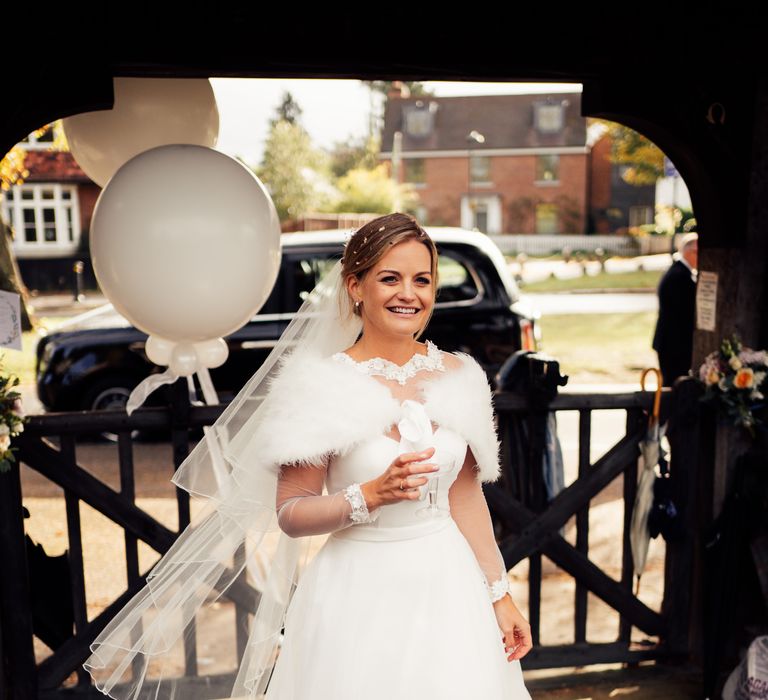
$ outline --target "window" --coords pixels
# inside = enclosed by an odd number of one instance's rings
[[[654,223],[654,208],[650,206],[631,206],[629,209],[629,227],[635,227]]]
[[[444,254],[440,254],[438,258],[438,274],[439,280],[436,298],[436,305],[452,302],[465,302],[474,299],[479,296],[479,289],[475,279],[463,262]]]
[[[25,150],[48,150],[51,148],[54,141],[54,126],[51,126],[46,132],[39,137],[35,135],[35,132],[30,133],[27,137],[22,140],[20,144]]]
[[[564,106],[560,103],[555,104],[541,103],[534,103],[534,127],[541,133],[557,133],[561,131],[563,127],[564,117]]]
[[[470,166],[471,182],[473,185],[490,183],[490,157],[481,155],[471,154],[470,159]]]
[[[535,231],[539,234],[554,234],[558,233],[558,214],[557,205],[549,203],[541,203],[536,206],[536,212]]]
[[[314,254],[297,255],[284,258],[282,274],[285,278],[287,297],[283,312],[288,313],[296,312],[320,280],[333,266],[337,262],[337,257],[325,256]]]
[[[78,245],[80,237],[79,212],[76,194],[76,186],[53,183],[37,184],[24,183],[13,187],[3,194],[2,209],[3,218],[8,221],[17,233],[14,245],[19,251],[43,248],[59,252],[70,250]]]
[[[423,158],[408,158],[403,160],[404,172],[404,181],[413,184],[425,184],[425,162]]]
[[[536,181],[541,183],[550,182],[555,183],[559,181],[559,155],[555,154],[542,154],[537,156],[536,167]]]

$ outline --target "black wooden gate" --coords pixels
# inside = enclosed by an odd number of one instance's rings
[[[504,477],[498,484],[486,485],[486,495],[500,538],[500,546],[509,569],[522,559],[529,558],[529,612],[535,647],[523,661],[524,669],[638,660],[688,653],[688,598],[692,537],[667,545],[664,604],[659,612],[649,608],[632,593],[632,572],[628,533],[637,477],[638,445],[645,428],[644,410],[652,397],[647,391],[625,394],[560,394],[549,407],[549,411],[579,411],[579,477],[545,507],[536,509],[524,504],[511,484],[522,476],[510,473],[510,450],[514,449],[515,426],[521,419],[536,421],[523,396],[505,392],[494,397],[504,458]],[[141,408],[129,416],[121,411],[66,413],[31,416],[24,433],[15,440],[20,461],[63,489],[66,504],[69,564],[73,617],[71,632],[45,661],[36,661],[33,646],[33,617],[30,588],[23,519],[22,494],[18,463],[10,473],[0,474],[0,645],[3,663],[0,686],[8,700],[28,700],[74,692],[102,697],[81,665],[90,653],[89,642],[143,585],[146,572],[139,572],[137,545],[140,539],[161,554],[169,549],[177,535],[134,504],[133,429],[170,430],[176,468],[188,454],[191,432],[215,421],[223,407],[190,406],[185,383],[176,382],[174,409]],[[88,622],[78,501],[89,504],[124,530],[128,585],[125,591],[96,617]],[[590,500],[618,475],[624,475],[623,565],[621,580],[613,580],[589,559],[588,524]],[[539,646],[541,602],[541,562],[544,555],[575,579],[574,643],[560,646]],[[77,464],[78,436],[101,431],[117,433],[121,491],[114,491]],[[593,465],[589,460],[591,411],[599,409],[626,410],[626,434]],[[591,643],[586,640],[587,592],[592,592],[621,614],[615,642]],[[240,579],[225,594],[236,605],[235,633],[239,656],[244,646],[247,617],[259,593]],[[691,498],[692,457],[684,455],[674,462],[680,494]],[[190,684],[203,681],[198,668],[198,656],[192,638],[185,648],[185,677]],[[190,522],[189,495],[176,489],[180,531]],[[204,678],[213,698],[225,696],[234,678]],[[632,625],[659,641],[634,649],[629,638]],[[573,547],[558,532],[573,515],[577,522],[577,543]],[[672,442],[694,440],[697,423],[683,421]],[[673,397],[665,390],[664,407]]]

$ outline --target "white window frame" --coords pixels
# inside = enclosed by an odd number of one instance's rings
[[[469,157],[470,160],[469,169],[472,187],[483,187],[492,186],[492,181],[490,178],[492,166],[491,156],[481,153],[472,152]],[[486,179],[475,179],[475,175],[477,174],[477,170],[481,170],[481,168],[477,167],[481,163],[486,164],[488,168],[483,168],[487,175]]]
[[[23,140],[19,144],[23,149],[28,151],[39,150],[51,150],[52,144],[56,137],[55,128],[52,126],[46,133],[46,137],[50,138],[51,140],[38,141],[34,131],[32,132]]]
[[[9,192],[13,191],[12,200],[8,196],[8,192],[3,193],[1,206],[4,219],[10,223],[15,232],[13,248],[19,258],[34,257],[64,256],[75,252],[79,246],[81,235],[80,215],[77,185],[57,183],[27,183],[13,186]],[[55,241],[45,241],[45,228],[44,213],[46,209],[54,209]],[[35,211],[35,228],[37,240],[27,242],[24,215],[25,210]],[[44,199],[42,194],[46,191],[52,192],[52,197]],[[31,193],[31,198],[23,199],[25,193]],[[69,193],[69,200],[64,197],[64,193]]]

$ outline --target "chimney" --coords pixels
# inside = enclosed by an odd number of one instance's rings
[[[410,97],[410,91],[407,85],[406,85],[401,81],[392,81],[391,85],[388,91],[387,96],[388,99],[401,98],[406,98]]]

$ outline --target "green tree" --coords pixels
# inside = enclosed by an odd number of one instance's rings
[[[328,155],[312,146],[310,136],[300,125],[279,119],[274,123],[267,140],[262,161],[256,173],[269,190],[281,221],[298,218],[311,211],[316,211],[328,206],[330,185],[323,185],[329,181],[330,169]]]
[[[338,178],[355,169],[361,169],[372,170],[379,164],[378,157],[380,150],[380,142],[377,137],[361,136],[356,138],[352,137],[347,141],[336,142],[330,152],[331,163],[330,167],[334,177]]]
[[[276,110],[276,116],[270,120],[270,128],[273,128],[280,121],[284,121],[298,126],[303,111],[292,95],[289,91],[285,91],[283,95],[281,103]]]
[[[336,185],[341,197],[332,207],[331,212],[388,213],[394,210],[404,211],[413,213],[418,202],[418,197],[410,184],[398,184],[390,178],[385,164],[381,164],[372,169],[359,168],[351,170],[337,180]]]

